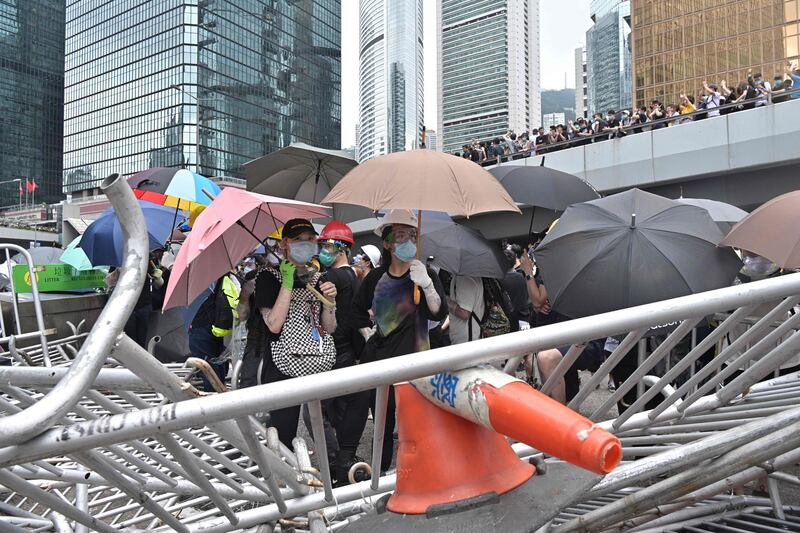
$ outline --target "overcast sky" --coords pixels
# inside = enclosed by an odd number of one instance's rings
[[[567,87],[574,87],[574,49],[585,44],[585,32],[592,25],[589,16],[589,0],[540,0],[541,85],[543,89],[564,89],[566,76]],[[342,148],[354,145],[358,108],[358,0],[342,0]],[[435,128],[437,112],[436,92],[435,7],[436,0],[424,0],[425,123],[431,128]]]

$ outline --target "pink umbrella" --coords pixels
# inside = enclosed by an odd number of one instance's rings
[[[274,231],[292,218],[304,218],[311,219],[329,216],[329,208],[319,205],[258,194],[227,187],[197,219],[191,232],[184,242],[175,260],[167,288],[163,309],[187,305],[203,292],[208,286],[237,265]]]

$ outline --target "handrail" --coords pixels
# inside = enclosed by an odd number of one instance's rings
[[[559,142],[554,144],[546,144],[541,151],[533,150],[520,151],[515,153],[489,159],[475,163],[485,167],[491,166],[529,157],[543,156],[563,149],[574,148],[597,142],[596,138],[600,141],[615,140],[609,136],[616,134],[613,132],[603,132]],[[763,102],[764,97],[757,97],[739,102],[729,103],[710,109],[703,109],[675,117],[661,119],[654,121],[622,127],[619,131],[625,132],[624,136],[652,131],[652,125],[676,123],[673,126],[677,126],[694,122],[694,117],[708,114],[709,112],[722,111],[739,108],[741,106]],[[800,94],[800,88],[795,88],[778,94],[782,95]],[[794,100],[789,99],[785,102],[771,102],[767,105],[780,105]],[[691,121],[680,122],[689,118],[693,119]],[[707,117],[711,119],[720,117]],[[721,112],[720,116],[725,115]]]
[[[33,405],[18,413],[0,419],[0,446],[5,447],[24,442],[47,430],[69,412],[89,388],[106,360],[136,303],[143,286],[149,254],[149,244],[143,214],[127,182],[115,173],[103,180],[101,189],[105,192],[115,209],[120,223],[124,241],[124,260],[118,282],[108,302],[67,373],[51,391]]]
[[[800,273],[744,284],[550,325],[473,342],[431,350],[421,357],[416,353],[356,366],[228,392],[112,416],[104,420],[104,432],[90,431],[91,422],[79,422],[70,426],[49,431],[26,443],[24,450],[0,449],[0,467],[46,457],[56,449],[63,453],[145,437],[157,426],[159,431],[165,432],[227,420],[260,411],[268,411],[424,377],[445,370],[456,370],[495,360],[604,337],[683,319],[688,316],[704,316],[721,311],[775,300],[787,296],[800,294]]]

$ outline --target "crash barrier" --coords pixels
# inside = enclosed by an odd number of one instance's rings
[[[206,394],[195,389],[182,373],[163,365],[120,332],[143,279],[146,242],[137,226],[133,199],[123,182],[111,181],[103,184],[117,210],[131,208],[131,217],[119,217],[129,242],[121,280],[127,280],[69,365],[53,368],[18,361],[0,370],[0,526],[11,531],[116,531],[120,529],[167,531],[376,530],[373,520],[385,521],[380,530],[452,530],[453,522],[468,517],[473,524],[516,517],[525,523],[518,530],[569,531],[639,528],[676,529],[721,515],[791,521],[795,508],[783,504],[781,487],[798,483],[790,468],[800,459],[800,376],[797,372],[775,377],[776,370],[800,351],[799,315],[790,313],[800,300],[800,273],[751,283],[378,362],[220,394]],[[589,437],[603,429],[619,437],[623,462],[604,477],[575,467],[519,441],[510,448],[538,472],[508,494],[466,499],[470,505],[433,509],[405,524],[381,496],[401,486],[405,470],[378,476],[389,385],[396,383],[417,383],[404,389],[424,397],[425,389],[416,379],[439,385],[437,374],[465,376],[457,371],[494,361],[509,361],[509,366],[526,354],[561,346],[571,346],[552,379],[562,375],[589,341],[616,336],[620,342],[596,372],[585,380],[569,407],[584,414],[590,422],[567,435]],[[321,400],[367,389],[378,389],[370,459],[375,475],[369,481],[333,488],[327,459]],[[312,461],[306,439],[296,438],[290,450],[279,442],[275,430],[262,425],[262,412],[307,403],[315,453]],[[759,479],[770,497],[746,500],[727,508],[719,497],[737,486]],[[598,394],[596,387],[633,356],[636,368],[610,393]],[[513,425],[514,414],[496,417],[490,412],[475,417],[500,432],[525,431]],[[408,452],[401,412],[399,461]],[[695,329],[706,316],[715,318],[714,328]],[[639,397],[626,402],[625,395],[639,388]],[[543,393],[556,386],[550,381],[543,383]]]

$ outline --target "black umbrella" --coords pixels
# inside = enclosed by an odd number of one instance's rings
[[[423,232],[420,238],[421,256],[426,257],[432,257],[435,264],[453,274],[474,277],[486,277],[499,279],[503,278],[506,272],[506,259],[499,246],[485,239],[479,231],[454,223],[430,232]]]
[[[535,252],[553,308],[563,314],[574,317],[586,316],[729,286],[742,265],[732,250],[717,247],[724,236],[705,209],[671,200],[636,189],[604,198],[570,206]]]
[[[313,203],[319,203],[342,178],[359,164],[344,151],[324,149],[300,143],[294,143],[289,146],[248,162],[244,164],[247,181],[247,191]],[[333,208],[333,218],[346,222],[369,218],[373,215],[369,209],[347,204],[335,204]]]
[[[599,193],[587,182],[579,177],[543,166],[520,166],[507,165],[491,168],[490,173],[494,175],[516,202],[534,207],[539,207],[556,211],[563,211],[572,204],[590,201],[600,198]],[[532,230],[533,220],[532,213],[529,234]]]

